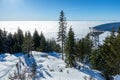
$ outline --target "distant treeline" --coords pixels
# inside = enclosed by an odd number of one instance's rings
[[[17,31],[18,32],[13,33],[15,34],[9,33],[7,33],[7,31],[0,29],[0,53],[12,53],[10,54],[22,52],[24,53],[28,53],[29,51],[33,51],[33,50],[37,51],[46,52],[54,52],[52,51],[60,52],[61,50],[60,45],[56,43],[56,41],[54,39],[48,40],[45,38],[43,32],[42,34],[42,31],[40,35],[36,29],[35,30],[33,34],[32,36],[30,32],[30,31],[25,32],[25,34],[23,34],[23,32],[19,27]]]

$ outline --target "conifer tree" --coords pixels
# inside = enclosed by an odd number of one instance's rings
[[[83,62],[88,62],[89,61],[89,57],[91,53],[92,49],[92,42],[90,38],[89,33],[86,37],[79,40],[76,45],[76,53],[77,53],[76,57],[78,61]]]
[[[106,80],[110,80],[112,76],[119,74],[120,74],[120,65],[117,64],[120,64],[120,59],[119,61],[120,57],[120,49],[119,51],[120,47],[119,44],[120,46],[120,38],[118,37],[119,33],[119,32],[118,30],[118,34],[116,37],[114,30],[115,29],[113,29],[110,36],[109,36],[104,40],[104,44],[100,46],[98,51],[96,53],[92,54],[91,59],[91,61],[93,68],[97,69],[103,72],[104,76],[105,76]]]
[[[42,52],[46,52],[46,40],[42,32],[41,33],[40,37],[41,37],[40,41],[40,45],[39,50]]]
[[[75,60],[75,54],[76,56],[75,49],[75,44],[74,33],[71,27],[70,30],[69,30],[67,39],[65,47],[65,61],[67,64],[67,66],[71,67],[75,67],[76,62],[75,64],[76,61]]]
[[[18,36],[17,33],[14,33],[13,38],[13,43],[14,41],[13,46],[13,51],[12,49],[13,53],[15,53],[19,52],[19,49],[20,45],[19,47],[17,36]]]
[[[23,31],[19,28],[18,27],[17,35],[17,39],[18,43],[17,41],[18,45],[17,43],[18,47],[18,52],[22,52],[22,46],[24,38]]]
[[[3,51],[3,49],[2,51],[4,43],[3,40],[3,32],[1,28],[0,30],[0,53],[4,52]]]
[[[25,53],[27,53],[32,50],[33,44],[31,33],[28,31],[29,32],[25,32],[25,35],[24,40],[22,46],[22,51]]]
[[[27,47],[28,49],[27,37],[27,32],[25,32],[25,35],[24,40],[22,46],[22,51],[23,53],[27,53],[28,51]]]
[[[13,40],[13,36],[10,32],[7,37],[8,48],[8,52],[11,53],[13,53],[13,48],[14,44]]]
[[[51,40],[46,40],[46,52],[52,52]]]
[[[28,34],[28,51],[32,51],[33,49],[33,43],[34,45],[33,40],[33,38],[30,32],[29,30],[27,34]]]
[[[60,12],[59,25],[58,37],[57,40],[60,41],[61,41],[62,49],[62,60],[63,58],[64,50],[64,46],[66,38],[66,31],[67,25],[65,16],[63,11]]]
[[[83,41],[85,40],[82,39],[80,40],[76,43],[76,50],[77,56],[76,54],[77,61],[82,62],[84,58],[84,48],[85,50],[84,46],[84,42]]]
[[[38,50],[38,49],[40,45],[40,39],[41,39],[39,35],[37,30],[35,28],[35,32],[33,34],[33,46],[34,50]]]
[[[3,35],[3,40],[2,38],[3,42],[3,48],[2,49],[3,53],[6,53],[8,51],[7,40],[7,33],[4,28]]]
[[[58,45],[54,39],[53,39],[49,41],[51,42],[50,43],[52,51],[59,52],[61,52],[61,48],[59,44]]]

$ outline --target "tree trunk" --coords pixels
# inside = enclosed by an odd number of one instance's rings
[[[107,74],[105,74],[105,79],[108,80],[113,80],[112,77],[111,77]]]
[[[62,60],[64,60],[63,53],[64,55],[63,46],[63,40],[62,43]]]

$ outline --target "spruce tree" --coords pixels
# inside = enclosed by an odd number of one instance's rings
[[[35,28],[35,32],[33,34],[33,46],[34,50],[38,50],[40,45],[40,39],[41,39],[39,35],[37,30]]]
[[[29,32],[25,32],[25,35],[24,40],[22,46],[22,51],[25,53],[27,53],[32,50],[33,45],[31,33],[28,31]]]
[[[64,46],[66,38],[66,31],[67,25],[65,16],[63,11],[60,12],[59,25],[58,37],[57,40],[60,41],[61,41],[62,49],[62,59],[64,59],[63,55],[64,53]]]
[[[76,44],[76,53],[77,53],[76,57],[78,61],[83,62],[88,62],[89,61],[89,57],[91,53],[92,49],[92,42],[90,38],[89,34],[84,38],[80,39]]]
[[[91,56],[91,61],[93,68],[100,70],[102,73],[103,71],[104,77],[105,75],[106,80],[110,80],[112,76],[114,76],[118,74],[120,74],[120,65],[117,64],[120,64],[120,59],[119,61],[120,57],[120,45],[119,47],[120,43],[119,32],[118,30],[118,34],[116,37],[114,30],[115,29],[113,29],[110,36],[107,37],[104,41],[103,45],[100,46],[98,52],[97,50],[96,55],[94,52]]]
[[[2,48],[2,52],[4,53],[8,52],[8,45],[7,32],[6,33],[5,28],[3,32],[2,39],[3,40],[2,43],[3,43]]]
[[[20,48],[17,37],[18,36],[17,33],[14,33],[13,38],[13,43],[14,41],[13,46],[13,50],[12,48],[13,53],[15,53],[19,52],[19,46]]]
[[[52,51],[57,52],[61,52],[61,48],[59,44],[58,45],[54,39],[52,39],[51,41],[50,39],[50,43],[52,50]]]
[[[27,34],[28,34],[27,38],[28,36],[28,51],[32,51],[33,49],[33,44],[34,44],[32,40],[33,40],[33,38],[29,30]]]
[[[13,45],[13,37],[11,33],[7,34],[7,31],[4,30],[6,29],[2,30],[0,28],[0,52],[3,53],[7,53],[5,52],[10,53],[12,53],[14,43]]]
[[[85,50],[83,41],[85,40],[82,39],[80,40],[76,43],[76,50],[77,56],[76,54],[77,61],[82,62],[84,58],[84,52]]]
[[[40,43],[39,51],[44,52],[46,52],[46,40],[42,32],[41,33],[40,38],[41,36]]]
[[[46,40],[46,52],[52,52],[51,45],[50,44],[50,40]]]
[[[24,38],[23,31],[19,28],[18,27],[17,35],[17,39],[18,43],[17,41],[18,48],[18,52],[22,52],[22,46]]]
[[[75,49],[75,44],[74,33],[71,27],[70,30],[69,30],[67,39],[65,47],[65,61],[67,64],[67,66],[71,67],[75,67],[75,63],[76,65],[75,60],[75,54],[76,56]]]
[[[13,36],[10,32],[7,37],[8,48],[8,52],[11,53],[13,53],[13,48],[14,44],[13,40]]]
[[[3,53],[3,48],[4,44],[3,37],[3,31],[4,30],[0,29],[0,53]]]

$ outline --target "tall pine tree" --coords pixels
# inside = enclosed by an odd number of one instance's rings
[[[64,53],[64,46],[66,38],[66,31],[67,25],[65,16],[63,11],[60,12],[59,25],[59,29],[58,36],[57,40],[60,41],[61,41],[62,49],[62,59],[64,59],[63,55]]]

